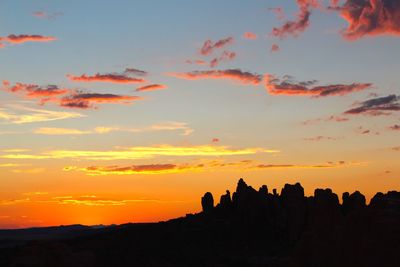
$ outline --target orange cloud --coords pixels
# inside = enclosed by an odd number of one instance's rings
[[[56,38],[51,36],[33,35],[28,35],[24,34],[18,35],[12,34],[5,37],[0,37],[0,41],[2,41],[14,44],[19,44],[27,42],[48,42],[56,40]]]
[[[186,60],[185,63],[190,64],[205,65],[207,64],[207,62],[203,60]]]
[[[228,51],[224,51],[221,56],[215,58],[211,60],[210,65],[211,68],[213,68],[220,64],[222,62],[233,60],[236,56],[236,53],[234,52]]]
[[[60,106],[70,108],[78,108],[82,109],[97,108],[93,103],[101,103],[118,104],[122,103],[123,104],[129,104],[135,101],[143,99],[137,96],[133,96],[121,95],[110,94],[90,93],[77,92],[65,97],[60,100]]]
[[[97,73],[93,75],[89,75],[83,74],[80,76],[76,76],[69,74],[67,74],[68,79],[72,81],[79,82],[100,82],[113,83],[122,84],[143,83],[147,81],[141,78],[133,77],[133,75],[138,75],[142,76],[147,74],[147,72],[135,69],[129,68],[128,68],[122,73],[109,73],[103,74]]]
[[[255,33],[251,32],[246,32],[243,34],[243,38],[251,40],[253,40],[257,39],[257,35]]]
[[[166,89],[167,87],[166,85],[158,84],[152,84],[144,86],[143,86],[136,89],[137,92],[144,91],[152,91]]]
[[[234,38],[232,37],[227,37],[229,38],[222,39],[214,43],[213,41],[209,40],[205,41],[199,52],[200,52],[201,55],[206,56],[212,54],[215,49],[223,48],[224,47],[234,42]]]
[[[356,40],[365,36],[388,35],[400,35],[400,2],[397,0],[365,0],[361,1],[357,0],[347,0],[343,6],[338,8],[342,17],[347,21],[349,25],[342,33],[343,37],[349,40]]]
[[[16,83],[15,85],[11,86],[9,81],[3,81],[3,89],[9,92],[18,93],[22,93],[28,98],[39,98],[42,104],[47,101],[54,100],[57,96],[65,94],[71,90],[64,88],[60,88],[56,85],[38,86],[40,85],[32,84]]]
[[[305,31],[309,26],[309,20],[311,13],[310,9],[313,7],[318,7],[319,5],[318,0],[296,0],[297,4],[299,8],[299,11],[297,15],[297,19],[293,21],[289,21],[285,22],[282,26],[273,28],[272,35],[276,37],[284,38],[290,35],[297,36],[301,33]]]
[[[281,80],[267,73],[264,77],[266,89],[272,95],[300,95],[316,97],[337,96],[342,96],[354,92],[361,91],[366,89],[371,88],[372,84],[368,83],[360,83],[346,84],[337,84],[321,86],[314,86],[318,82],[314,80],[312,81],[300,82],[296,83],[292,81],[290,76],[285,76],[283,80]]]
[[[306,165],[286,164],[260,164],[250,168],[254,169],[318,169],[333,168],[337,168],[353,166],[359,166],[364,164],[366,163],[352,162],[339,161],[337,162],[327,162],[323,164],[310,165]]]
[[[144,174],[151,175],[160,174],[179,173],[191,171],[199,171],[205,166],[201,164],[195,165],[182,164],[184,165],[168,164],[149,164],[147,165],[132,165],[124,167],[118,166],[104,166],[106,167],[93,166],[85,168],[69,167],[64,168],[65,171],[76,170],[82,171],[90,175],[127,175]]]
[[[244,72],[239,69],[228,69],[226,70],[218,70],[200,71],[196,71],[184,73],[167,73],[167,75],[182,79],[190,80],[211,79],[228,79],[236,81],[242,84],[246,84],[257,85],[262,81],[262,75],[255,74],[248,72]]]

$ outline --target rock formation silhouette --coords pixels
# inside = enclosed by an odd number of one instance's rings
[[[247,184],[244,180],[240,179],[233,195],[228,191],[220,197],[220,202],[214,206],[214,196],[208,191],[201,199],[202,212],[164,222],[148,224],[128,224],[105,229],[93,234],[66,239],[33,241],[16,247],[6,247],[0,250],[0,266],[194,266],[317,266],[400,266],[400,192],[377,193],[367,206],[365,197],[358,191],[343,194],[341,205],[337,195],[330,189],[316,189],[313,196],[305,196],[303,187],[298,183],[285,185],[280,193],[275,189],[270,194],[267,186],[263,185],[257,190]]]

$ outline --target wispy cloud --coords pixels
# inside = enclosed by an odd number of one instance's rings
[[[0,42],[7,42],[13,44],[20,44],[28,42],[49,42],[54,41],[57,39],[56,38],[52,36],[34,35],[22,34],[18,35],[12,34],[5,37],[1,37],[0,35]]]
[[[294,36],[298,36],[299,34],[303,32],[309,27],[310,23],[311,8],[314,8],[319,6],[318,0],[296,0],[299,10],[297,16],[295,20],[285,22],[284,24],[279,27],[275,27],[272,31],[272,35],[276,37],[284,38],[290,35]]]
[[[41,86],[34,84],[26,84],[17,82],[15,85],[11,85],[10,82],[5,80],[3,83],[3,90],[13,93],[18,93],[23,94],[26,98],[35,99],[39,99],[41,104],[42,104],[48,101],[55,100],[57,96],[63,95],[69,92],[71,90],[66,88],[61,88],[56,85],[51,85]]]
[[[146,91],[153,91],[166,89],[167,87],[166,85],[158,84],[152,84],[144,86],[143,86],[136,89],[137,92]]]
[[[68,167],[64,168],[64,171],[78,170],[84,172],[89,175],[127,175],[144,174],[148,175],[165,174],[176,173],[189,172],[199,171],[203,169],[204,165],[202,164],[193,165],[187,164],[183,164],[179,165],[175,164],[150,164],[146,165],[141,165],[119,166],[114,165],[112,166],[103,166],[105,167],[97,166],[93,166],[85,168],[72,167]]]
[[[33,16],[40,19],[45,19],[52,20],[63,15],[63,12],[51,12],[51,13],[46,11],[40,10],[33,13],[32,14]]]
[[[189,80],[214,79],[226,79],[233,80],[242,84],[246,84],[257,85],[261,83],[262,79],[261,75],[243,71],[239,69],[229,69],[225,70],[217,70],[199,71],[195,71],[183,73],[167,73],[167,75],[182,79]]]
[[[207,56],[213,53],[214,51],[214,50],[222,48],[233,43],[234,42],[234,38],[232,37],[228,37],[224,39],[222,39],[214,43],[212,40],[209,40],[205,41],[199,52],[201,55],[206,56]]]
[[[47,110],[30,108],[19,105],[9,105],[8,109],[0,108],[0,120],[4,120],[9,123],[16,124],[20,124],[29,123],[50,121],[66,119],[73,118],[77,118],[84,117],[84,115],[78,113],[70,112],[64,112]]]
[[[189,135],[195,131],[189,127],[187,123],[179,122],[171,122],[163,122],[140,128],[113,127],[109,127],[101,126],[95,128],[91,130],[84,130],[68,128],[60,128],[44,127],[33,130],[33,133],[37,134],[46,135],[75,135],[98,134],[105,134],[113,132],[125,132],[138,133],[142,132],[163,131],[181,131],[183,136]]]
[[[367,100],[359,103],[355,103],[356,107],[348,110],[344,112],[344,114],[353,115],[358,115],[360,114],[372,116],[386,115],[390,115],[394,111],[400,111],[400,97],[395,95],[389,95],[385,97],[380,97]]]
[[[106,161],[111,160],[127,160],[152,158],[158,156],[172,156],[179,157],[202,156],[214,157],[219,156],[251,155],[262,153],[278,153],[279,150],[260,148],[251,148],[235,149],[225,146],[213,146],[209,145],[187,146],[157,145],[159,146],[143,147],[136,147],[120,148],[116,150],[103,151],[85,150],[57,150],[49,151],[38,154],[14,153],[7,153],[0,155],[0,158],[13,159],[69,159],[96,160],[102,160]]]
[[[109,94],[93,93],[81,92],[76,92],[62,98],[61,97],[60,104],[61,107],[73,108],[86,109],[97,108],[96,104],[102,104],[106,103],[111,104],[130,104],[134,101],[140,100],[143,98],[136,96],[123,95]]]
[[[275,44],[272,44],[270,51],[271,52],[273,53],[276,52],[280,51],[280,49],[279,45]]]
[[[236,53],[234,52],[228,51],[224,51],[220,56],[215,58],[210,61],[210,67],[213,68],[217,66],[222,62],[230,61],[234,59],[236,57]]]
[[[136,76],[143,76],[147,74],[147,72],[136,69],[131,68],[127,68],[121,73],[102,73],[104,74],[98,73],[91,75],[84,74],[77,76],[71,74],[67,74],[68,79],[75,82],[100,82],[111,83],[124,84],[143,83],[147,81],[142,78],[134,77]]]
[[[317,81],[316,80],[301,82],[297,82],[293,81],[291,76],[285,76],[282,80],[277,78],[267,73],[264,77],[266,89],[272,95],[292,95],[309,96],[316,97],[337,96],[341,96],[371,88],[373,84],[367,83],[338,84],[327,85],[321,86],[316,86]]]

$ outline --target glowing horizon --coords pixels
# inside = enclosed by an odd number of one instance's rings
[[[6,0],[0,12],[3,21],[0,33],[0,162],[0,229],[69,224],[114,224],[164,220],[199,211],[201,195],[210,190],[216,199],[228,189],[233,190],[241,176],[251,185],[280,189],[287,183],[301,182],[308,196],[317,188],[330,188],[337,193],[359,190],[369,199],[378,191],[400,190],[400,143],[400,101],[398,72],[399,64],[400,24],[396,20],[400,13],[400,4],[392,0],[375,5],[370,1],[286,0],[233,2],[228,0],[199,2],[161,1],[157,3],[122,1],[111,2],[79,1],[32,1],[23,4]]]

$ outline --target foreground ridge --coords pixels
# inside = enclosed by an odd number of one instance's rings
[[[209,191],[201,198],[202,212],[164,222],[148,224],[131,224],[111,227],[77,237],[63,238],[30,242],[17,247],[0,249],[0,266],[400,266],[400,192],[377,193],[367,206],[365,197],[358,191],[342,194],[342,205],[337,195],[330,189],[316,189],[313,196],[306,197],[300,183],[285,185],[279,194],[275,188],[271,193],[265,184],[257,190],[246,184],[244,180],[240,179],[233,195],[228,191],[220,197],[219,203],[215,205],[213,196]]]

